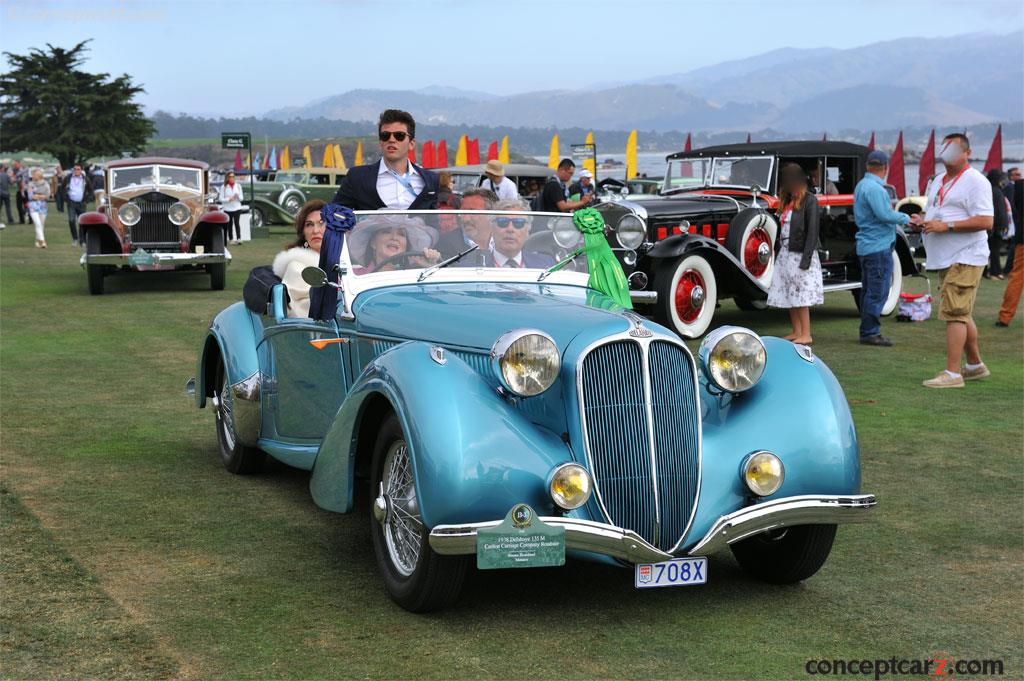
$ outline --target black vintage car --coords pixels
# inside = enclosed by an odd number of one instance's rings
[[[628,276],[633,301],[685,338],[700,337],[710,325],[718,300],[733,298],[742,309],[763,309],[773,273],[775,245],[779,229],[776,215],[778,168],[791,161],[803,167],[822,208],[820,255],[825,291],[850,290],[859,303],[860,269],[855,250],[854,187],[864,173],[868,148],[847,142],[795,141],[723,145],[670,155],[660,196],[631,199],[610,194],[596,207],[605,215],[609,240]],[[896,309],[904,275],[918,273],[905,232],[898,229],[892,286],[883,311],[886,315]]]

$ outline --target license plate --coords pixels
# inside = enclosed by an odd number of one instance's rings
[[[703,557],[692,557],[688,558],[679,558],[652,564],[636,564],[635,569],[635,588],[647,588],[703,584],[707,582],[707,559]]]
[[[128,263],[131,266],[147,266],[154,265],[156,261],[155,257],[151,254],[140,248],[139,248],[129,254]]]

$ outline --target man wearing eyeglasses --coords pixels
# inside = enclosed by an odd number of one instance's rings
[[[493,218],[493,258],[495,267],[520,268],[547,268],[555,264],[554,259],[546,254],[523,251],[523,247],[530,232],[531,220],[527,215],[517,216],[511,214]],[[495,204],[495,210],[508,211],[522,211],[526,208],[520,200],[513,201],[500,201]]]
[[[378,126],[381,154],[380,162],[355,167],[349,170],[332,201],[354,210],[398,209],[403,210],[436,209],[439,180],[437,174],[409,162],[408,156],[415,147],[415,121],[410,113],[395,109],[387,109],[380,115]]]

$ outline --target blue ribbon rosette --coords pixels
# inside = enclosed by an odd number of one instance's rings
[[[321,217],[325,226],[325,232],[321,247],[318,266],[327,274],[329,281],[336,281],[337,270],[344,241],[344,234],[354,228],[357,219],[352,210],[339,204],[328,203],[321,208]],[[330,286],[311,289],[310,300],[310,315],[314,320],[327,321],[335,318],[338,299],[337,289]]]

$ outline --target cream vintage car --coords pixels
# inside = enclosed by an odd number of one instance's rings
[[[206,163],[185,159],[148,157],[118,160],[108,163],[105,172],[105,191],[97,192],[97,210],[79,216],[79,225],[86,249],[79,262],[87,272],[89,290],[92,295],[103,294],[105,277],[116,272],[175,270],[201,271],[210,274],[212,290],[222,290],[225,285],[226,266],[232,259],[226,247],[224,226],[230,219],[216,204],[216,197],[209,187],[209,169]]]

